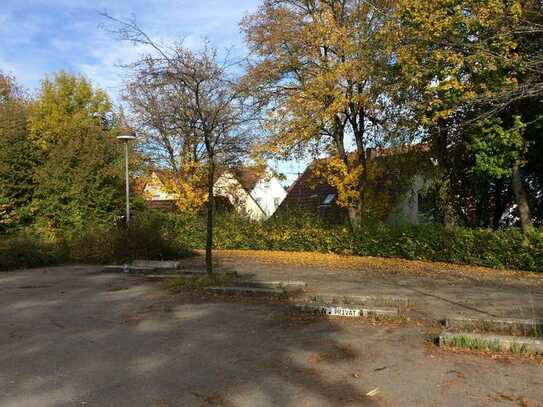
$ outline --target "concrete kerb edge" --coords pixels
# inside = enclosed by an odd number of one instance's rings
[[[399,310],[397,308],[377,307],[362,307],[352,306],[348,307],[344,305],[330,304],[303,303],[293,305],[295,308],[304,312],[308,312],[324,316],[361,318],[376,317],[382,317],[394,319],[400,316]]]
[[[327,293],[323,294],[316,294],[310,297],[310,301],[318,303],[335,304],[339,304],[347,306],[356,305],[383,307],[396,307],[402,309],[406,309],[413,305],[411,300],[406,297],[402,297],[387,295],[350,295],[331,293]]]
[[[528,337],[510,336],[502,335],[482,334],[467,332],[450,332],[444,331],[439,336],[439,347],[448,346],[455,346],[459,340],[469,340],[479,344],[482,347],[497,348],[501,351],[506,352],[533,354],[543,354],[543,339]]]

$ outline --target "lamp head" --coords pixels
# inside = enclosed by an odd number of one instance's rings
[[[135,133],[127,129],[124,129],[118,137],[117,135],[117,140],[125,142],[129,142],[135,140],[136,138]]]

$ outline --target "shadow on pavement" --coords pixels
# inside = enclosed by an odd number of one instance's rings
[[[349,370],[354,362],[364,365],[372,355],[371,349],[361,353],[342,341],[342,326],[338,323],[305,317],[291,311],[287,304],[256,299],[242,300],[184,292],[171,296],[157,286],[134,277],[96,273],[90,266],[18,273],[0,277],[0,403],[2,407],[66,406],[83,405],[96,406],[379,406],[377,399],[365,395],[372,388],[362,380],[349,377]],[[373,342],[370,334],[366,341]]]

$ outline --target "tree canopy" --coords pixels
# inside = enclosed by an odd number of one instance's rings
[[[34,171],[35,190],[31,209],[36,212],[41,227],[46,230],[67,229],[72,228],[79,230],[89,226],[98,219],[102,222],[112,222],[117,213],[116,209],[120,201],[120,157],[115,138],[117,131],[110,101],[103,91],[95,89],[87,79],[61,72],[50,79],[45,79],[29,115],[30,140],[39,152],[39,162]]]

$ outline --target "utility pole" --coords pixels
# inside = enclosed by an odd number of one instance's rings
[[[133,132],[129,131],[124,131],[121,135],[117,137],[117,140],[124,142],[125,148],[125,172],[126,194],[126,223],[128,227],[130,220],[130,197],[129,174],[129,163],[128,146],[129,142],[135,140],[136,138]]]

